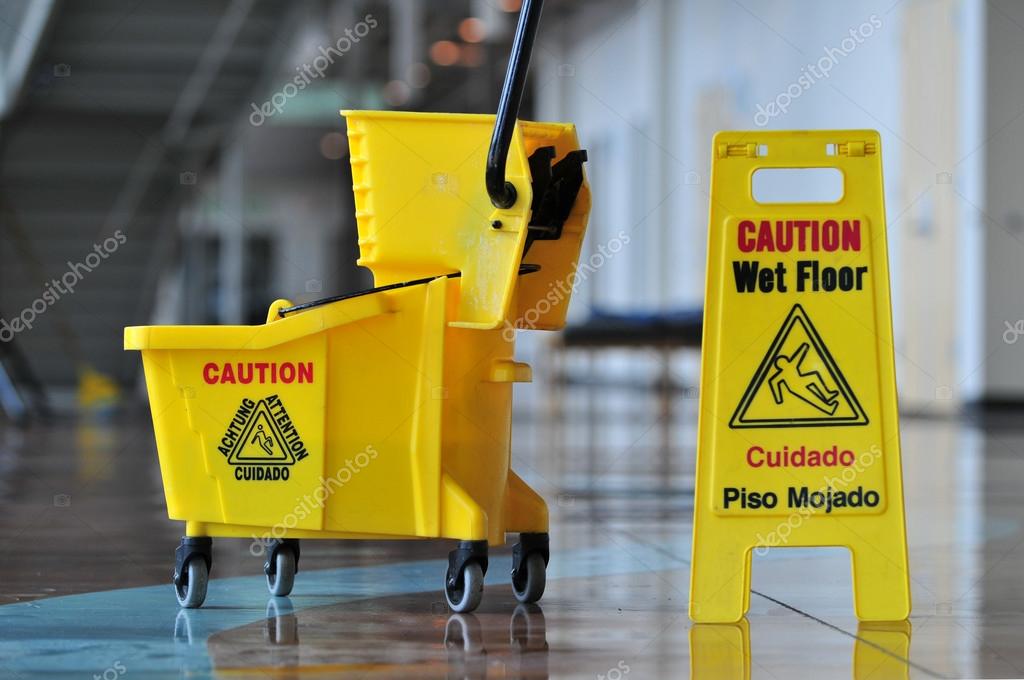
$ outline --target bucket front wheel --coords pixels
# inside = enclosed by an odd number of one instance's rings
[[[484,577],[488,567],[488,545],[486,540],[471,540],[469,541],[460,541],[457,548],[449,553],[448,567],[445,576],[444,590],[448,606],[453,612],[466,613],[475,610],[479,605],[482,598]]]
[[[199,608],[205,600],[212,561],[212,539],[208,537],[186,537],[182,538],[175,552],[175,567],[172,579],[178,604],[184,608]]]
[[[534,603],[540,600],[544,592],[546,584],[546,565],[542,554],[534,552],[527,556],[517,573],[513,574],[512,583],[514,595],[517,601],[524,604]]]
[[[181,582],[175,585],[176,597],[180,606],[184,608],[199,608],[205,600],[209,578],[209,574],[206,562],[201,558],[197,557],[189,560],[180,580]]]
[[[484,577],[483,569],[478,562],[470,562],[463,567],[461,579],[453,578],[450,574],[446,577],[445,586],[445,594],[448,605],[452,611],[459,613],[471,612],[477,608],[482,600]]]
[[[266,573],[268,589],[271,594],[277,597],[283,597],[289,595],[293,587],[296,571],[296,559],[294,554],[288,547],[282,547],[276,552],[274,573]]]
[[[282,597],[289,595],[292,590],[300,556],[299,543],[298,539],[276,539],[269,542],[267,546],[267,559],[264,565],[268,589],[273,596]]]
[[[513,593],[517,601],[524,604],[536,603],[542,597],[546,584],[546,568],[550,557],[549,536],[546,532],[538,533],[520,533],[519,542],[513,547],[513,565],[511,576]]]

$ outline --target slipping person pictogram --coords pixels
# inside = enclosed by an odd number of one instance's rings
[[[802,306],[794,305],[768,349],[735,410],[730,421],[730,428],[806,427],[868,424],[867,416],[838,364]]]
[[[829,390],[818,371],[802,371],[801,366],[810,348],[809,343],[804,343],[789,357],[779,355],[774,362],[776,371],[768,380],[772,395],[776,404],[784,404],[784,390],[829,415],[834,414],[838,407],[838,391]]]
[[[281,423],[290,421],[280,399],[276,394],[262,399],[245,399],[239,407],[234,418],[230,421],[220,442],[218,449],[230,465],[292,465],[307,454],[301,440],[295,428],[289,428],[286,435]]]
[[[264,432],[263,424],[259,424],[257,429],[250,443],[258,443],[261,448],[265,451],[268,456],[274,455],[273,448],[274,442],[271,436]]]

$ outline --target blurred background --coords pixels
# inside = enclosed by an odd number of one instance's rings
[[[494,112],[519,4],[518,0],[471,0],[430,3],[415,0],[278,2],[266,0],[157,2],[9,0],[0,11],[0,314],[8,324],[20,316],[31,329],[2,332],[5,411],[16,416],[43,398],[60,412],[131,389],[141,378],[138,356],[120,350],[123,326],[153,323],[258,323],[278,296],[300,301],[371,286],[367,271],[359,269],[346,135],[339,108]],[[546,8],[521,117],[575,122],[590,158],[587,168],[595,195],[588,254],[623,231],[631,242],[582,283],[573,302],[572,321],[586,332],[564,337],[568,345],[599,346],[600,365],[575,370],[571,355],[564,372],[676,389],[697,383],[692,347],[703,291],[710,138],[719,129],[875,128],[883,137],[901,399],[906,412],[944,414],[968,407],[1024,405],[1024,366],[1014,342],[1024,331],[1020,250],[1024,245],[1024,214],[1018,200],[1023,98],[1024,10],[1013,3],[946,0],[846,3],[550,0]],[[550,347],[526,332],[523,350],[530,359]],[[72,270],[73,291],[50,287]],[[620,325],[640,327],[641,336],[624,337]],[[119,239],[114,253],[102,246],[108,238]]]
[[[686,600],[712,134],[721,129],[873,128],[882,136],[915,613],[915,654],[931,676],[1020,676],[1024,602],[1019,566],[1024,558],[1023,436],[1015,427],[1024,395],[1024,4],[1010,0],[546,0],[521,118],[576,123],[594,204],[582,261],[598,264],[576,289],[564,333],[519,332],[516,353],[534,366],[534,384],[517,386],[512,465],[549,501],[557,550],[601,549],[599,563],[618,576],[552,580],[548,624],[561,674],[597,677],[625,661],[642,677],[665,677],[687,666]],[[120,587],[165,584],[181,527],[168,521],[138,353],[121,349],[125,325],[261,323],[277,297],[299,302],[371,287],[370,272],[360,269],[346,128],[339,108],[494,113],[517,18],[519,0],[4,0],[0,5],[0,512],[0,605]],[[785,678],[812,649],[838,659],[836,677],[849,677],[849,639],[859,630],[850,610],[848,555],[826,549],[757,566],[751,618],[765,659]],[[304,570],[441,556],[409,541],[397,547],[367,542],[307,541]],[[410,595],[408,621],[380,638],[436,654],[446,611],[434,593]],[[343,608],[322,625],[325,652],[371,656],[384,646],[334,632],[363,629],[363,620]],[[263,576],[242,543],[219,554],[216,576]],[[152,639],[167,642],[177,608],[153,611]],[[243,659],[264,642],[258,630],[233,647]],[[109,628],[123,630],[122,607],[105,604]],[[31,663],[61,662],[40,642]],[[507,615],[494,627],[507,641]]]

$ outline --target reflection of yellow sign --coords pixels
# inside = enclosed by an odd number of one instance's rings
[[[852,551],[856,613],[864,620],[901,620],[910,612],[879,136],[875,131],[720,132],[714,143],[690,614],[698,622],[736,622],[742,617],[748,605],[751,552],[757,548],[794,546],[846,546]],[[834,167],[844,175],[844,194],[836,203],[757,203],[750,190],[754,172]]]
[[[751,657],[749,624],[745,618],[735,624],[695,624],[689,633],[691,676],[693,680],[728,678],[747,679],[751,678]],[[855,680],[909,678],[909,653],[911,638],[911,625],[909,621],[862,623],[858,626],[853,645],[852,676]],[[763,659],[757,667],[773,675]]]

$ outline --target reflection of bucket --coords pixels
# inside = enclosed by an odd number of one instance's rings
[[[273,645],[297,645],[299,641],[298,632],[298,620],[290,600],[287,596],[268,599],[266,611],[266,641]]]
[[[541,606],[534,604],[518,604],[514,610],[509,625],[510,644],[521,651],[546,651],[548,647],[546,636],[546,622]]]
[[[483,656],[486,652],[483,642],[483,630],[479,620],[474,614],[463,614],[457,613],[449,616],[446,622],[444,638],[444,645],[449,653],[449,664],[454,659],[465,660],[469,657]]]

